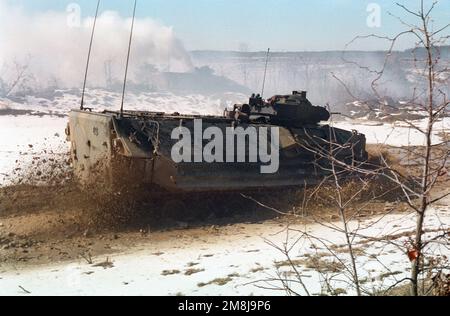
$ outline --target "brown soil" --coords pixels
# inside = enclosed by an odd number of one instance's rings
[[[200,236],[204,234],[220,234],[221,228],[234,223],[259,222],[275,217],[271,211],[260,209],[257,215],[253,203],[237,195],[233,195],[234,201],[230,202],[230,196],[222,197],[198,197],[190,201],[183,201],[173,204],[170,199],[165,204],[162,199],[150,202],[142,198],[138,202],[134,198],[126,198],[119,194],[106,195],[80,191],[74,184],[66,183],[65,185],[49,187],[41,186],[19,185],[0,189],[0,266],[39,264],[76,259],[87,260],[92,256],[105,255],[130,248],[151,239],[177,238],[180,233]],[[180,203],[184,203],[184,209],[192,210],[187,214],[178,210]],[[162,216],[163,212],[173,217]]]
[[[40,186],[35,184],[19,184],[0,189],[0,267],[41,264],[76,259],[89,261],[92,256],[100,256],[122,251],[152,240],[166,240],[180,235],[191,236],[193,240],[204,235],[217,235],[233,232],[233,224],[261,223],[267,221],[276,221],[282,224],[293,219],[297,221],[309,221],[313,218],[321,217],[331,221],[340,219],[332,197],[335,193],[334,187],[325,185],[318,190],[311,188],[259,194],[252,194],[252,198],[261,202],[261,206],[237,193],[222,195],[159,196],[158,198],[151,197],[148,191],[119,192],[107,194],[98,189],[83,191],[73,184],[64,172],[55,172],[58,181],[49,181],[57,184],[50,186]],[[406,205],[398,199],[400,195],[397,188],[390,186],[382,179],[373,179],[372,183],[363,190],[348,207],[348,211],[360,217],[372,216],[381,212],[398,212],[407,210]],[[351,196],[362,187],[360,180],[353,180],[342,183],[344,197]],[[448,189],[450,180],[439,183],[440,188]],[[285,215],[267,209],[263,204],[276,209]],[[391,192],[377,198],[380,192]],[[31,181],[20,181],[26,183]]]
[[[0,266],[39,264],[77,259],[89,261],[90,256],[100,256],[122,251],[146,242],[150,239],[154,241],[175,238],[181,234],[189,236],[216,235],[229,232],[233,224],[252,223],[259,223],[267,221],[275,221],[283,223],[294,218],[279,215],[237,195],[233,195],[234,201],[230,202],[230,196],[211,198],[200,203],[198,199],[185,204],[185,208],[190,210],[189,215],[180,214],[179,210],[167,209],[163,203],[150,204],[146,203],[130,204],[126,202],[122,203],[114,197],[110,200],[95,200],[71,185],[60,187],[43,187],[21,186],[0,189]],[[275,203],[275,197],[258,197],[266,204],[285,212],[292,212],[292,204],[301,194],[292,195]],[[360,217],[373,215],[386,207],[385,202],[374,202],[361,211]],[[312,210],[335,221],[335,213],[332,208],[316,205]],[[180,218],[173,219],[162,216],[161,209],[171,214]],[[294,217],[299,221],[309,220],[302,217]],[[179,207],[175,204],[168,207]]]

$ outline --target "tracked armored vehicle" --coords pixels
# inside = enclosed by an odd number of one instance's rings
[[[331,116],[326,108],[313,106],[308,100],[305,92],[294,92],[289,95],[277,95],[266,101],[254,94],[248,102],[225,111],[224,116],[199,116],[137,111],[112,111],[94,112],[90,110],[75,110],[70,112],[67,134],[71,144],[71,153],[76,177],[83,186],[100,182],[108,184],[127,183],[170,192],[223,192],[253,190],[270,190],[319,182],[330,173],[330,161],[334,159],[347,162],[364,162],[367,158],[365,136],[353,131],[347,131],[331,127],[325,123]],[[183,135],[184,147],[179,145]],[[332,153],[328,160],[326,152]]]

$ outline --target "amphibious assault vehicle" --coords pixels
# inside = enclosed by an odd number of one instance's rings
[[[308,101],[306,92],[294,92],[289,95],[278,95],[266,100],[253,94],[248,103],[237,105],[232,109],[226,110],[222,116],[199,116],[137,111],[112,111],[94,112],[90,110],[71,110],[67,131],[68,139],[71,143],[71,153],[76,177],[83,186],[100,182],[108,184],[126,183],[173,192],[223,192],[262,189],[269,190],[320,182],[330,173],[331,161],[364,162],[367,158],[365,136],[355,131],[346,131],[326,125],[331,113],[326,108],[314,106]]]

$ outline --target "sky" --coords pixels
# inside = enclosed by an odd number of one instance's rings
[[[212,0],[138,0],[138,16],[142,18],[150,18],[166,26],[172,27],[174,32],[188,50],[242,50],[259,51],[269,48],[279,51],[307,51],[340,50],[356,36],[374,33],[386,35],[391,35],[403,30],[403,26],[388,13],[405,16],[393,1],[381,0],[377,1],[371,0]],[[29,14],[37,14],[52,11],[65,12],[69,4],[77,4],[81,10],[82,17],[94,16],[96,0],[6,0],[6,2],[20,7]],[[117,11],[121,16],[128,17],[132,14],[133,0],[102,0],[101,11]],[[450,23],[450,0],[441,0],[434,14],[436,27]],[[355,43],[351,48],[359,50],[381,50],[387,47],[385,42],[372,40]],[[414,43],[411,39],[399,43],[398,50],[412,47]],[[417,9],[418,0],[399,0],[399,2]],[[380,12],[369,26],[367,22],[369,16],[373,17],[379,7]]]

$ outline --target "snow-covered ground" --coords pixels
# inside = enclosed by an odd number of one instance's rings
[[[137,94],[131,93],[127,93],[125,100],[125,110],[132,110],[151,111],[172,113],[177,112],[185,114],[221,115],[226,107],[230,108],[233,104],[240,103],[248,97],[238,93],[226,93],[214,95],[191,94],[183,95],[179,95],[168,92],[150,92]],[[14,109],[31,110],[36,113],[66,114],[69,110],[79,108],[80,104],[81,92],[77,90],[57,90],[46,98],[29,96],[20,102],[16,102],[5,99],[0,99],[0,111],[2,107]],[[85,100],[85,107],[97,110],[119,110],[121,102],[122,94],[99,89],[91,89],[86,91]]]
[[[284,264],[287,258],[270,243],[283,248],[284,242],[293,247],[290,254],[300,272],[302,280],[311,295],[323,293],[324,279],[333,277],[330,284],[345,294],[355,293],[348,284],[345,269],[328,267],[339,267],[338,259],[348,266],[349,258],[345,251],[343,235],[319,224],[309,225],[292,225],[289,229],[307,232],[310,236],[327,239],[326,246],[334,245],[337,258],[331,255],[321,243],[303,239],[297,243],[300,233],[291,231],[288,235],[283,224],[275,223],[258,224],[245,224],[243,232],[217,235],[210,233],[194,240],[181,235],[158,241],[150,240],[124,253],[111,256],[107,266],[94,266],[107,258],[93,258],[95,264],[89,264],[82,259],[76,261],[26,269],[0,268],[0,295],[28,295],[20,287],[34,295],[252,295],[285,295],[284,291],[267,288],[280,287],[280,282],[270,280],[280,276],[295,280],[292,269]],[[381,239],[386,235],[396,235],[400,237],[368,244],[362,239],[357,239],[353,249],[358,252],[357,263],[364,290],[371,293],[386,288],[407,276],[410,265],[404,245],[414,227],[414,215],[388,215],[382,219],[363,220],[358,234]],[[447,206],[430,211],[426,227],[448,229],[450,225],[450,212]],[[437,244],[431,244],[433,254],[450,255],[449,249]],[[321,266],[322,273],[316,272],[306,260],[319,255],[317,264]],[[299,285],[290,283],[298,293],[305,293]],[[431,232],[428,237],[435,236]]]
[[[335,126],[347,130],[356,130],[366,135],[367,141],[370,144],[384,144],[397,147],[406,146],[421,146],[425,145],[425,135],[404,122],[388,123],[379,123],[359,120],[351,121],[336,122]],[[439,134],[450,132],[450,118],[447,117],[434,124],[435,126],[432,140],[434,144],[438,144],[444,141]],[[426,131],[427,122],[426,119],[416,121],[411,121],[412,124]]]

